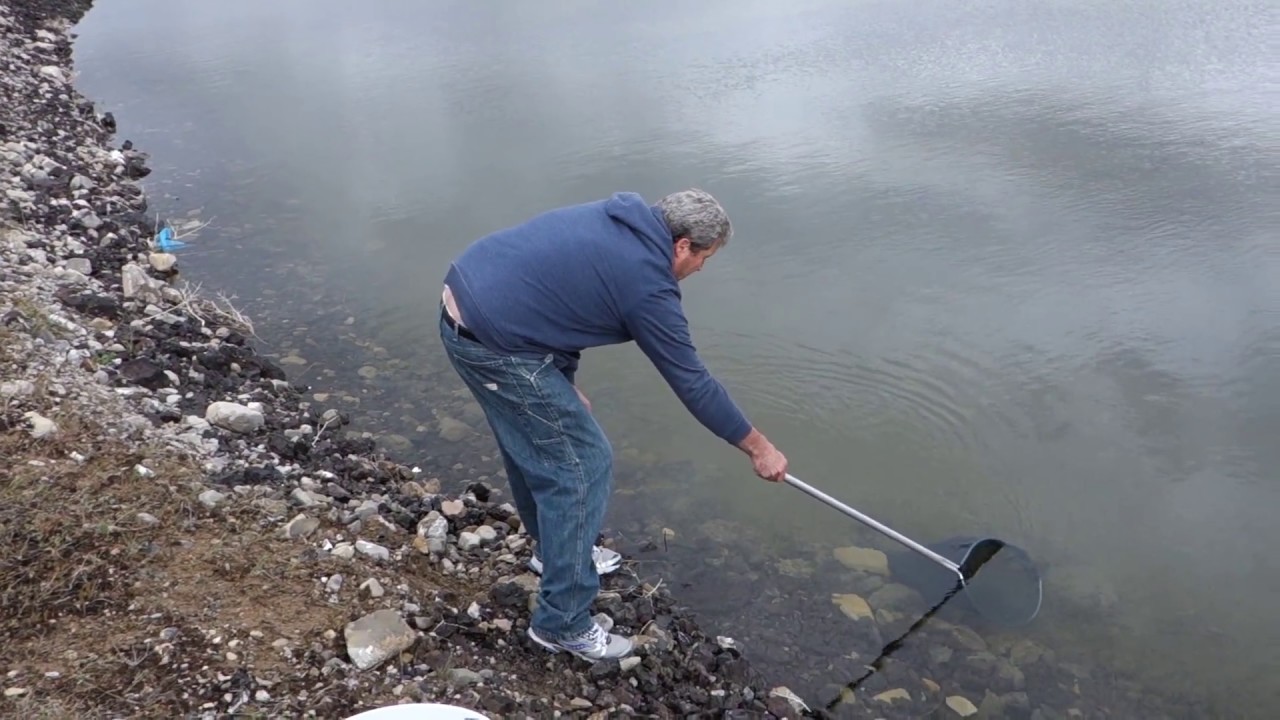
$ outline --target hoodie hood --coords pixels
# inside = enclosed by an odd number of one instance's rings
[[[667,257],[674,257],[674,239],[660,211],[645,201],[637,192],[616,192],[605,203],[606,213],[616,221],[626,226],[647,242],[657,248]]]

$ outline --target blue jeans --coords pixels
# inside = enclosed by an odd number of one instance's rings
[[[610,443],[568,379],[556,368],[550,355],[534,360],[497,353],[464,336],[447,324],[442,313],[439,323],[441,338],[450,362],[483,410],[500,449],[516,508],[528,535],[537,545],[543,569],[539,593],[531,621],[534,631],[556,640],[591,628],[591,606],[601,586],[591,552],[601,530],[613,482],[613,452]]]

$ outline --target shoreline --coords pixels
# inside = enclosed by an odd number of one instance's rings
[[[157,219],[137,181],[149,174],[145,155],[115,135],[115,121],[75,89],[70,37],[91,0],[46,0],[0,11],[0,46],[6,109],[0,111],[0,160],[13,174],[0,195],[0,377],[0,449],[14,460],[0,531],[12,542],[26,537],[26,551],[5,575],[4,626],[12,638],[3,656],[4,704],[28,717],[221,716],[228,714],[339,717],[397,702],[451,702],[494,715],[800,717],[808,713],[793,693],[764,684],[729,639],[708,637],[661,585],[647,583],[627,568],[604,578],[598,605],[642,646],[630,660],[591,664],[537,649],[524,635],[535,577],[525,567],[530,549],[502,489],[474,482],[460,496],[440,493],[440,481],[387,459],[372,440],[344,437],[345,414],[308,403],[281,367],[254,350],[252,324],[228,303],[186,290],[176,276],[178,258],[154,246]]]
[[[707,634],[656,578],[640,577],[624,555],[624,570],[604,578],[596,610],[607,612],[623,631],[644,636],[632,661],[591,665],[533,647],[524,634],[535,576],[527,571],[528,548],[502,487],[442,475],[459,493],[442,493],[440,480],[388,459],[374,440],[352,433],[339,403],[312,402],[281,366],[256,349],[252,323],[226,301],[189,291],[175,273],[181,260],[151,246],[158,221],[137,181],[147,176],[146,153],[133,149],[106,112],[75,89],[70,34],[93,0],[35,0],[0,11],[0,281],[0,455],[13,460],[0,488],[0,537],[17,549],[15,562],[0,566],[0,623],[12,641],[0,656],[4,711],[23,717],[341,717],[399,702],[453,702],[496,717],[832,717],[818,706],[830,695],[799,698],[782,686],[816,686],[814,675],[850,677],[921,608],[878,564],[877,552],[843,547],[818,562],[782,560],[783,569],[732,585],[735,592],[760,591],[804,607],[806,637],[796,640],[800,619],[754,614],[760,605],[741,602],[746,647],[767,647],[772,667],[797,664],[789,677],[762,677],[735,641]],[[837,717],[942,718],[1210,717],[1214,714],[1168,690],[1156,696],[1107,670],[1023,639],[982,636],[963,624],[933,623],[914,647],[839,708]],[[804,667],[804,643],[820,641],[853,650],[834,667]]]

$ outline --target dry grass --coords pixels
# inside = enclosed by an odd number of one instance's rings
[[[309,541],[287,540],[254,495],[223,489],[228,498],[213,510],[196,500],[204,479],[199,460],[159,438],[144,444],[113,437],[101,423],[115,420],[112,411],[77,411],[75,404],[48,393],[55,382],[70,383],[65,376],[33,372],[19,334],[0,327],[0,377],[32,379],[34,394],[0,403],[0,600],[0,687],[23,694],[0,697],[0,717],[93,719],[200,716],[208,703],[218,703],[219,717],[293,717],[312,709],[321,717],[343,717],[355,708],[398,701],[387,686],[364,690],[318,669],[344,652],[343,625],[394,600],[398,586],[426,606],[439,591],[451,596],[457,608],[485,598],[487,586],[443,575],[422,556],[412,555],[393,568],[337,558],[314,547],[316,535],[344,530],[325,521]],[[33,438],[24,415],[32,410],[54,421],[59,429],[48,438]],[[390,596],[376,601],[357,588],[369,576],[379,576]],[[342,572],[347,580],[336,603],[323,590],[323,577]],[[420,642],[412,659],[453,652]],[[383,537],[375,526],[362,536],[393,545],[404,538]],[[270,688],[270,700],[253,699],[262,687]]]
[[[31,706],[18,717],[87,717],[131,715],[137,709],[125,698],[145,686],[165,688],[166,676],[144,640],[154,619],[135,613],[141,580],[155,571],[174,532],[193,520],[193,511],[179,482],[191,478],[194,468],[177,457],[150,457],[107,438],[85,417],[52,411],[37,394],[32,402],[60,427],[55,436],[39,440],[32,438],[20,413],[11,408],[0,420],[0,455],[7,463],[0,487],[0,544],[6,551],[0,558],[0,630],[7,640],[0,655],[5,672],[18,671],[5,687],[26,687],[28,694],[12,702]],[[169,481],[143,477],[133,470],[141,462]],[[139,514],[148,513],[162,522],[146,522]]]
[[[324,664],[323,650],[341,654],[343,625],[377,607],[356,589],[369,569],[315,550],[310,543],[287,540],[250,497],[229,492],[226,503],[211,511],[196,501],[201,473],[196,461],[159,442],[138,449],[107,436],[95,417],[61,411],[40,382],[34,395],[0,410],[0,542],[6,551],[0,561],[0,686],[24,689],[24,695],[0,698],[0,717],[69,718],[183,717],[200,714],[203,703],[219,701],[237,687],[254,687],[252,679],[274,678],[270,702],[254,702],[250,690],[236,717],[293,717],[303,704],[326,716],[356,703],[352,689],[326,680],[320,688],[308,670]],[[400,577],[412,587],[415,597],[430,598],[438,587],[435,569],[409,564]],[[58,423],[55,436],[33,439],[22,413],[33,409]],[[348,576],[341,602],[330,603],[319,579],[336,571]],[[16,359],[0,336],[0,369],[12,371]],[[153,472],[140,475],[138,464]]]
[[[34,395],[0,406],[0,547],[0,631],[6,641],[0,648],[0,671],[5,689],[23,688],[24,695],[0,699],[0,717],[174,717],[199,708],[191,676],[202,667],[233,674],[238,667],[215,637],[262,638],[258,645],[241,647],[239,654],[259,672],[285,671],[289,661],[269,642],[281,637],[300,649],[351,619],[348,608],[328,606],[314,590],[316,566],[301,556],[307,546],[290,542],[260,525],[261,512],[246,498],[233,498],[215,512],[194,501],[202,474],[196,460],[161,442],[135,447],[110,436],[93,415],[77,413],[45,394],[46,379],[39,376]],[[0,330],[0,369],[17,377],[26,358],[14,355],[12,334]],[[32,409],[56,422],[58,431],[48,438],[33,439],[23,413]]]
[[[46,621],[67,615],[82,617],[100,613],[129,600],[130,579],[149,562],[162,530],[139,519],[140,511],[173,518],[186,514],[185,504],[171,486],[138,476],[132,468],[147,459],[137,454],[84,441],[76,417],[54,416],[60,430],[53,441],[35,441],[19,426],[0,436],[0,454],[11,460],[9,480],[0,489],[0,544],[7,549],[0,562],[0,626],[11,639],[23,639],[41,632]],[[87,457],[83,464],[69,458],[71,451]]]

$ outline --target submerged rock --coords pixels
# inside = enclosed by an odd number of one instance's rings
[[[884,575],[890,575],[888,559],[884,552],[878,550],[851,546],[838,548],[833,551],[836,558],[839,562],[849,568],[863,572]]]

